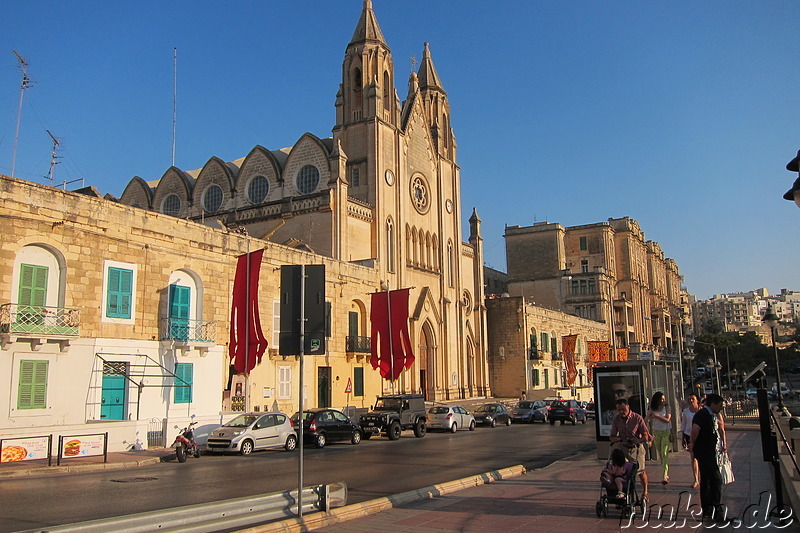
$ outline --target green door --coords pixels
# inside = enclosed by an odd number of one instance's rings
[[[170,325],[170,339],[179,340],[191,340],[189,334],[189,320],[191,288],[174,284],[171,284],[169,293],[170,307],[169,321]]]
[[[48,268],[39,265],[21,264],[18,300],[18,311],[15,323],[25,331],[25,326],[40,326],[44,324],[44,315],[46,300]]]
[[[127,363],[123,362],[104,362],[102,385],[101,402],[101,419],[108,420],[125,420],[127,383],[126,377],[127,367]]]
[[[318,367],[318,407],[331,407],[331,367],[322,367]]]

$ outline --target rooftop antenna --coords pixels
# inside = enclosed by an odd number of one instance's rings
[[[47,178],[49,179],[52,186],[54,178],[54,173],[55,165],[60,163],[56,160],[61,158],[61,156],[57,156],[57,150],[61,143],[57,140],[49,130],[46,131],[52,140],[53,144],[53,149],[52,149],[50,166]]]
[[[175,164],[176,136],[176,126],[177,104],[177,48],[173,48],[173,62],[174,68],[173,77],[174,81],[173,94],[173,112],[172,135],[172,162],[171,164],[174,168]]]
[[[11,177],[14,177],[15,173],[15,164],[18,141],[24,90],[29,87],[33,83],[27,76],[27,71],[28,63],[16,50],[12,50],[20,63],[19,67],[22,73],[22,78],[17,119],[15,137],[12,156]]]

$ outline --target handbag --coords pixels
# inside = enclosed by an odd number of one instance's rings
[[[734,482],[735,478],[733,472],[732,464],[728,456],[727,452],[721,452],[719,455],[718,462],[723,483],[724,484],[729,484]]]

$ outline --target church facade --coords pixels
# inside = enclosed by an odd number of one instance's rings
[[[323,258],[365,267],[374,286],[346,302],[334,301],[346,292],[334,282],[327,290],[333,311],[348,314],[333,319],[347,323],[346,331],[333,331],[328,355],[345,357],[369,335],[369,291],[410,288],[409,330],[417,361],[400,378],[391,390],[422,393],[430,400],[489,395],[481,223],[474,209],[469,220],[469,240],[463,243],[460,178],[448,96],[437,73],[427,43],[417,72],[411,74],[404,100],[397,95],[393,57],[380,28],[370,0],[365,0],[353,35],[345,51],[331,137],[321,138],[307,132],[289,148],[271,149],[256,145],[245,157],[229,162],[212,156],[200,170],[190,171],[170,167],[160,179],[149,182],[134,176],[121,195],[120,203],[251,237],[255,246],[290,248]],[[264,270],[261,275],[278,281],[278,273]],[[273,315],[272,302],[261,311]]]

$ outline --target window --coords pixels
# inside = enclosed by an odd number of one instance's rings
[[[571,282],[571,294],[576,296],[579,292],[579,283],[576,279]]]
[[[18,384],[17,409],[23,410],[40,409],[46,409],[48,366],[48,361],[40,360],[20,360]]]
[[[352,167],[350,170],[350,187],[358,187],[360,184],[360,169],[357,167]]]
[[[162,208],[162,212],[167,215],[171,216],[176,217],[178,216],[181,208],[181,202],[179,197],[174,194],[170,194],[164,201]]]
[[[532,387],[539,387],[540,383],[539,369],[532,369],[531,372],[531,383]]]
[[[583,237],[580,237],[580,250],[584,251],[587,250],[587,239],[584,235]]]
[[[47,287],[48,267],[38,265],[22,264],[20,268],[20,274],[18,300],[19,305],[15,321],[22,325],[31,326],[44,324]]]
[[[175,375],[177,379],[174,380],[174,403],[192,403],[193,363],[176,363],[175,370]]]
[[[595,280],[591,279],[593,280],[588,280],[588,293],[591,294],[596,294],[596,284]]]
[[[535,355],[538,351],[537,346],[537,335],[533,332],[530,336],[530,347],[531,355]]]
[[[353,392],[354,396],[364,396],[364,367],[354,367],[354,375]]]
[[[588,260],[582,260],[581,263],[581,272],[584,273],[588,273],[589,271]]]
[[[320,177],[318,169],[312,165],[305,165],[298,173],[296,182],[298,190],[302,194],[309,194],[315,191],[319,183]]]
[[[450,287],[455,287],[455,282],[454,278],[455,274],[454,258],[453,253],[453,245],[451,241],[448,241],[447,248],[448,272],[448,282]]]
[[[550,345],[549,335],[545,332],[542,332],[541,335],[541,350],[547,352]]]
[[[587,280],[580,280],[580,294],[583,295],[587,294]]]
[[[269,181],[263,176],[257,176],[252,179],[248,187],[248,196],[251,203],[256,204],[263,202],[267,197],[269,190]]]
[[[278,399],[283,400],[291,399],[291,367],[287,366],[278,366]]]
[[[215,213],[220,209],[223,199],[223,193],[222,188],[217,185],[212,185],[205,191],[203,202],[204,209],[209,213]]]
[[[387,272],[394,272],[395,254],[394,229],[392,219],[388,218],[386,222],[386,252]]]
[[[110,318],[118,318],[131,319],[132,287],[133,271],[125,269],[110,267],[108,272],[106,316]]]

